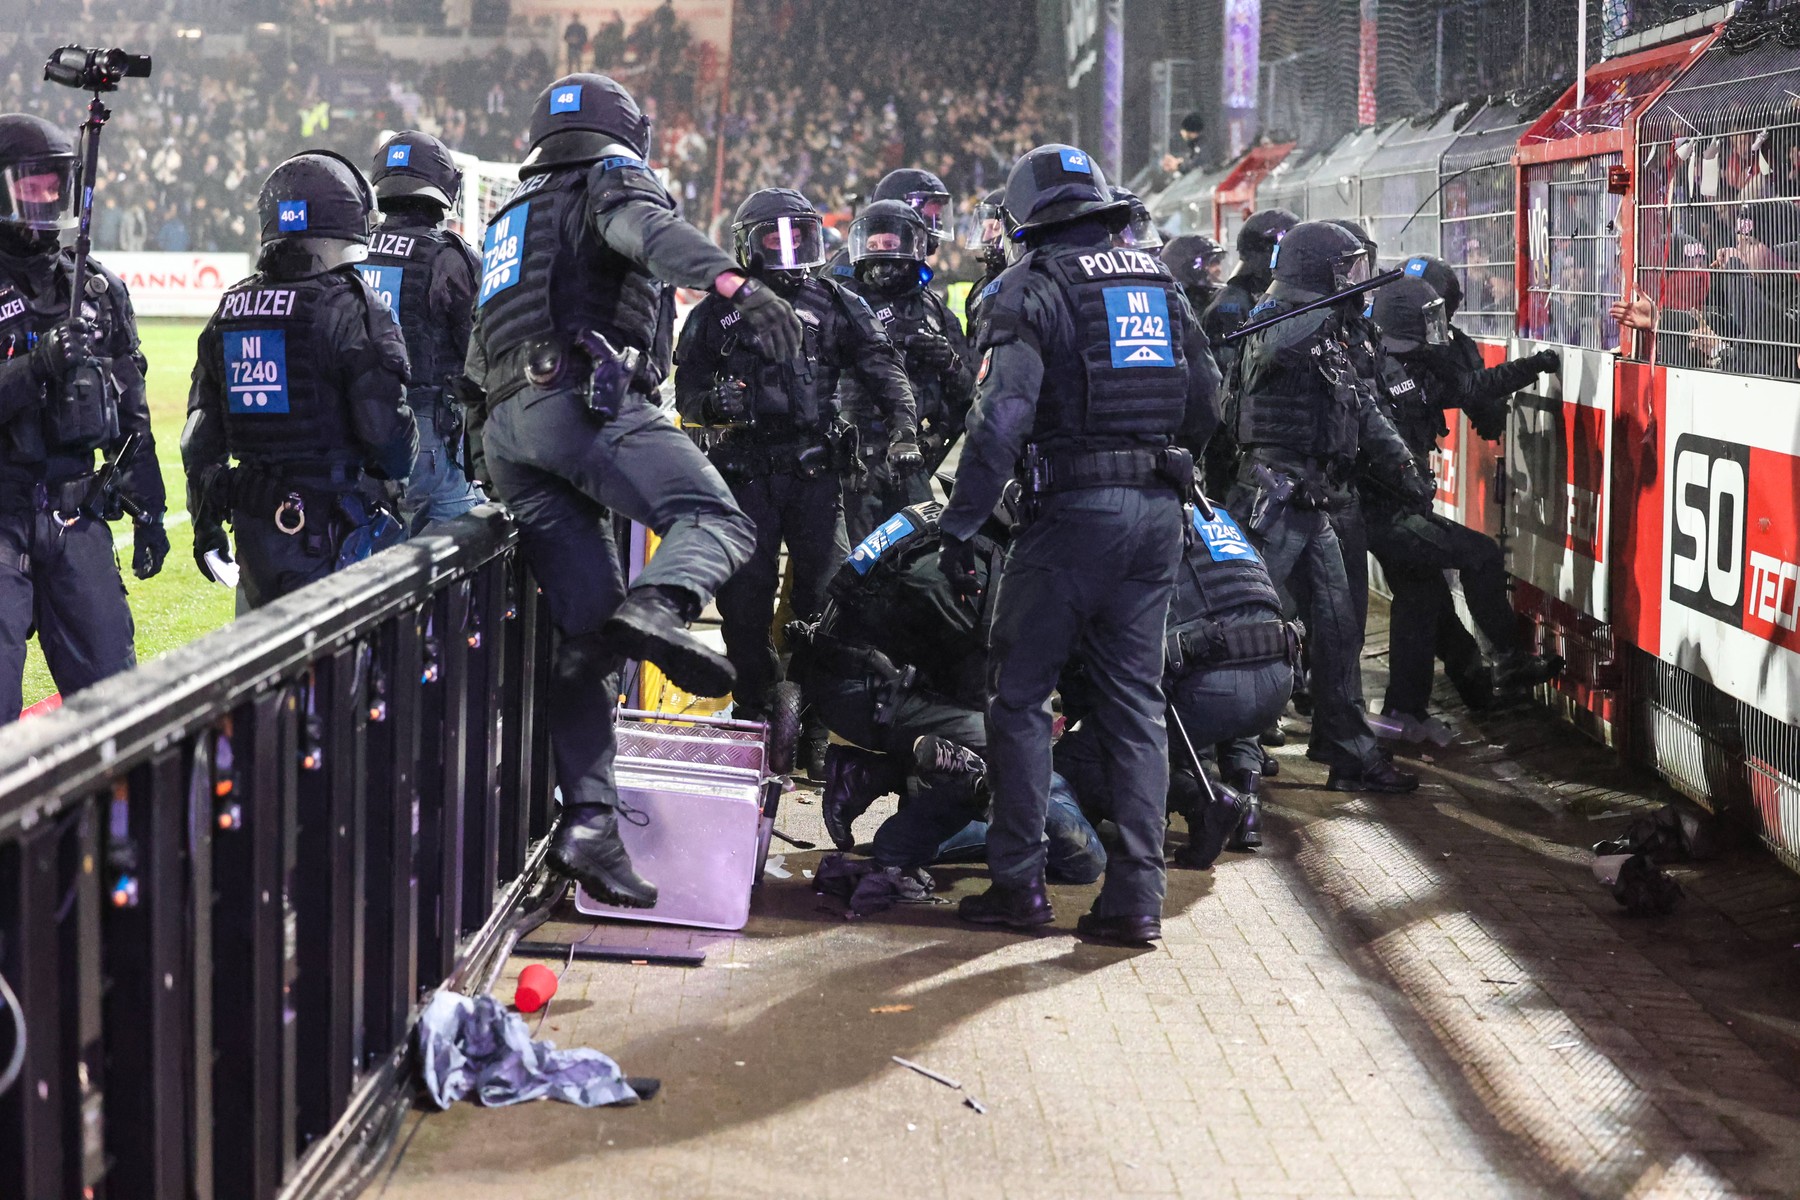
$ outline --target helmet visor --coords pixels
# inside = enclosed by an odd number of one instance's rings
[[[953,228],[955,212],[951,197],[947,192],[935,191],[915,191],[906,193],[902,199],[920,215],[933,234],[941,234],[944,229]]]
[[[1373,276],[1373,264],[1370,256],[1365,252],[1357,255],[1348,261],[1342,269],[1352,285],[1359,284],[1367,281]]]
[[[1449,325],[1446,302],[1441,298],[1430,301],[1421,307],[1423,319],[1426,345],[1446,345],[1450,343]]]
[[[927,255],[929,235],[918,223],[912,220],[882,215],[863,215],[852,223],[848,243],[850,260],[853,264],[873,259],[899,259],[923,262]]]
[[[1003,244],[1005,236],[1005,221],[1003,208],[997,204],[979,203],[973,209],[964,246],[970,250],[992,249]]]
[[[825,261],[822,223],[817,216],[783,217],[757,223],[749,228],[746,235],[746,244],[749,253],[760,257],[763,268],[773,270],[801,270],[813,268]]]
[[[38,230],[60,230],[74,227],[77,223],[73,206],[75,164],[73,157],[59,156],[50,158],[19,161],[0,168],[0,221]]]
[[[1162,247],[1163,238],[1152,217],[1146,210],[1135,209],[1126,224],[1114,238],[1115,245],[1148,251]]]

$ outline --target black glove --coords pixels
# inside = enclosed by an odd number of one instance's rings
[[[911,429],[900,428],[893,431],[888,445],[888,462],[896,470],[904,474],[918,470],[923,464],[923,455],[916,441],[916,434]]]
[[[83,320],[76,319],[64,322],[40,338],[31,352],[32,371],[41,382],[49,383],[62,379],[90,355],[91,327]]]
[[[205,561],[206,553],[217,550],[226,561],[232,561],[230,538],[221,523],[195,515],[193,519],[194,533],[193,558],[202,575],[212,580],[212,573]]]
[[[904,349],[907,355],[922,365],[940,371],[950,370],[955,361],[955,355],[947,338],[943,335],[925,332],[917,332],[906,337]]]
[[[720,420],[734,421],[744,417],[748,410],[747,394],[748,384],[735,376],[718,379],[714,386],[711,399],[711,416]]]
[[[1562,365],[1562,356],[1558,350],[1551,348],[1546,348],[1531,356],[1531,360],[1540,373],[1560,373]]]
[[[1485,440],[1497,441],[1505,435],[1509,403],[1506,399],[1487,404],[1480,405],[1473,408],[1465,407],[1465,412],[1477,434]]]
[[[746,278],[733,296],[733,300],[758,338],[761,347],[771,361],[784,362],[799,356],[803,346],[804,327],[791,306],[766,285],[757,280]]]
[[[160,515],[153,520],[135,523],[132,567],[135,577],[141,580],[147,580],[159,573],[170,548],[170,542]]]
[[[1416,470],[1407,470],[1400,479],[1400,491],[1415,511],[1428,514],[1437,491],[1435,482]]]
[[[976,569],[976,555],[974,546],[968,541],[954,537],[946,533],[940,533],[939,568],[959,600],[969,601],[978,596],[981,590]]]

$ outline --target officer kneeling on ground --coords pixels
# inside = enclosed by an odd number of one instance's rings
[[[404,395],[409,362],[400,332],[387,309],[355,269],[366,253],[375,198],[355,165],[328,151],[307,151],[275,167],[258,196],[263,240],[256,273],[230,288],[200,337],[181,447],[195,532],[195,563],[211,578],[206,553],[231,554],[223,523],[232,523],[246,603],[257,608],[401,540],[402,528],[385,507],[385,490],[406,480],[417,452],[417,429]]]
[[[483,280],[462,390],[471,432],[471,464],[520,521],[522,544],[558,633],[547,716],[564,811],[548,855],[553,866],[608,903],[651,908],[658,890],[635,872],[619,836],[613,762],[618,673],[627,658],[653,662],[678,686],[698,696],[724,695],[736,680],[730,663],[686,629],[723,582],[750,558],[757,533],[720,476],[656,403],[657,389],[669,370],[675,286],[709,288],[734,301],[740,320],[770,362],[790,362],[802,354],[802,325],[789,305],[686,222],[645,161],[650,124],[628,92],[606,76],[580,73],[559,79],[536,98],[521,182],[485,232]],[[612,531],[614,513],[649,527],[662,541],[627,592]]]
[[[790,189],[764,189],[745,199],[733,222],[738,262],[795,308],[807,330],[798,354],[772,351],[730,302],[714,294],[689,313],[676,354],[677,404],[755,527],[756,547],[750,559],[718,591],[718,605],[728,657],[737,673],[734,714],[755,721],[768,714],[780,666],[771,632],[780,580],[780,553],[785,541],[793,568],[792,611],[801,621],[817,617],[833,572],[848,552],[842,505],[843,479],[856,468],[855,433],[838,413],[839,378],[849,376],[864,388],[890,432],[881,450],[897,473],[919,469],[914,403],[899,354],[863,300],[831,279],[808,273],[824,259],[820,217],[806,197]],[[808,738],[808,769],[823,773],[823,735]]]
[[[939,506],[931,502],[902,509],[859,544],[834,576],[824,614],[796,648],[795,671],[804,681],[808,703],[846,743],[829,746],[822,813],[829,835],[841,851],[854,847],[852,824],[881,795],[900,792],[901,808],[876,830],[872,850],[877,869],[912,875],[935,860],[980,858],[986,847],[989,790],[985,779],[987,654],[996,578],[1015,516],[1009,498],[971,540],[979,603],[965,604],[940,566]],[[1061,883],[1090,883],[1101,875],[1106,855],[1065,783],[1055,780],[1046,823],[1048,879]]]
[[[1451,644],[1468,638],[1453,605],[1443,572],[1457,570],[1471,616],[1499,657],[1494,675],[1509,689],[1530,687],[1554,677],[1563,664],[1560,658],[1530,653],[1507,590],[1504,552],[1493,538],[1421,506],[1402,504],[1375,480],[1364,480],[1364,506],[1369,515],[1369,543],[1391,586],[1390,675],[1383,713],[1398,722],[1400,735],[1414,741],[1427,735],[1434,651],[1445,642],[1440,622],[1455,623]],[[1378,291],[1372,313],[1388,352],[1383,392],[1394,422],[1423,473],[1430,473],[1430,454],[1447,430],[1443,410],[1469,404],[1482,429],[1493,430],[1496,416],[1486,405],[1497,404],[1503,420],[1505,395],[1560,364],[1556,350],[1549,350],[1493,368],[1496,395],[1453,386],[1460,373],[1436,365],[1453,354],[1445,300],[1422,278],[1406,278]],[[1485,677],[1467,678],[1471,671],[1484,671],[1477,650],[1474,667],[1459,662],[1462,688],[1484,704],[1492,690]]]
[[[1180,866],[1209,869],[1223,847],[1244,851],[1260,846],[1260,782],[1263,756],[1256,735],[1279,715],[1290,697],[1300,642],[1299,626],[1283,620],[1281,603],[1263,561],[1232,514],[1214,504],[1197,504],[1189,508],[1191,535],[1178,575],[1168,621],[1164,691],[1168,701],[1171,777],[1168,808],[1187,822],[1190,840],[1173,858]],[[1078,718],[1089,703],[1077,681],[1064,680],[1064,713],[1074,726],[1057,744],[1054,760],[1092,820],[1111,815],[1109,767],[1093,723]]]
[[[428,523],[448,521],[469,511],[483,500],[460,462],[461,416],[453,395],[454,379],[461,376],[473,320],[473,306],[480,273],[480,258],[462,238],[442,224],[459,194],[463,178],[443,144],[429,134],[408,130],[393,135],[377,149],[373,186],[384,220],[372,235],[369,255],[359,269],[399,323],[409,355],[411,384],[406,395],[419,429],[419,448],[400,507],[408,532],[417,535]]]
[[[980,395],[970,420],[953,497],[941,523],[943,571],[971,605],[979,603],[972,538],[1016,473],[1024,485],[1024,521],[1009,550],[994,604],[987,764],[995,801],[988,835],[989,891],[961,902],[964,919],[1028,929],[1054,920],[1044,883],[1044,832],[1052,770],[1050,697],[1068,660],[1080,653],[1102,699],[1095,717],[1113,771],[1114,818],[1121,834],[1093,909],[1077,925],[1088,936],[1134,943],[1159,937],[1168,764],[1161,686],[1164,627],[1182,548],[1182,501],[1193,489],[1192,455],[1176,439],[1202,444],[1216,424],[1217,371],[1175,283],[1156,256],[1110,244],[1130,215],[1088,155],[1075,147],[1049,144],[1019,160],[1008,178],[1006,206],[1026,253],[1003,274],[983,331]]]
[[[145,580],[159,572],[170,545],[162,526],[165,494],[151,431],[135,320],[124,283],[91,258],[79,283],[74,278],[74,254],[60,249],[59,232],[75,225],[72,209],[76,163],[74,143],[64,131],[34,115],[0,115],[0,723],[16,720],[22,706],[22,676],[28,639],[34,627],[52,677],[65,697],[135,665],[134,627],[106,519],[117,518],[121,492],[144,514],[136,524],[132,571]],[[106,451],[109,469],[97,476],[93,451]],[[83,297],[79,317],[71,318],[71,297],[78,288]]]

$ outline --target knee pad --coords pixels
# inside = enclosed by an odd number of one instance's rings
[[[895,757],[840,743],[830,743],[825,751],[825,792],[840,803],[849,802],[864,808],[882,795],[904,792],[906,777],[905,766]]]

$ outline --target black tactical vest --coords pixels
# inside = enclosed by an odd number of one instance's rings
[[[1337,323],[1329,312],[1316,311],[1293,318],[1251,336],[1240,355],[1237,436],[1246,450],[1261,446],[1276,447],[1313,458],[1348,462],[1356,456],[1360,440],[1358,380],[1349,352],[1337,333]],[[1252,323],[1279,315],[1296,305],[1267,298],[1251,312]]]
[[[93,451],[117,440],[119,435],[118,388],[109,358],[99,357],[92,368],[80,368],[63,384],[44,385],[44,405],[20,414],[4,430],[5,457],[11,462],[29,466],[54,458],[73,460],[73,466],[84,471]],[[31,353],[39,339],[68,318],[67,282],[72,266],[68,251],[55,264],[55,283],[44,296],[29,295],[11,282],[0,282],[0,359]],[[124,318],[123,295],[111,294],[124,286],[96,269],[89,276],[91,285],[107,284],[97,297],[90,291],[82,303],[82,312],[91,329],[91,344],[99,348],[111,345]]]
[[[896,297],[884,298],[868,294],[859,286],[847,285],[868,301],[876,318],[904,359],[906,339],[917,332],[946,336],[944,315],[922,287]],[[908,379],[914,395],[918,419],[941,424],[950,417],[941,374],[935,370],[915,372],[910,361],[906,364]]]
[[[1383,360],[1381,371],[1381,394],[1390,417],[1398,432],[1417,460],[1426,461],[1436,445],[1437,439],[1448,431],[1441,411],[1431,403],[1426,388],[1412,376],[1400,360],[1391,355]]]
[[[318,333],[329,309],[353,304],[366,320],[373,300],[352,268],[345,267],[300,280],[275,282],[258,273],[227,290],[212,322],[220,337],[225,395],[225,428],[228,451],[240,460],[267,465],[348,462],[360,457],[350,424],[348,397],[324,369],[333,361],[333,350]]]
[[[1050,246],[1029,253],[1030,269],[1046,274],[1057,283],[1068,304],[1075,326],[1075,370],[1058,371],[1048,362],[1031,440],[1174,434],[1181,426],[1187,403],[1188,383],[1178,286],[1159,259],[1137,250]]]
[[[618,348],[632,347],[657,356],[666,356],[666,342],[659,342],[657,326],[643,326],[632,316],[638,309],[619,305],[621,284],[626,274],[637,274],[667,295],[667,289],[636,264],[610,250],[594,235],[586,217],[587,166],[552,171],[523,180],[488,227],[484,238],[478,303],[491,365],[533,341],[550,338],[565,342],[574,334],[596,329]]]
[[[1214,519],[1207,522],[1197,508],[1189,509],[1195,537],[1179,573],[1170,612],[1170,628],[1177,632],[1203,621],[1218,621],[1222,615],[1242,609],[1254,610],[1246,615],[1254,619],[1280,618],[1281,604],[1262,559],[1234,518],[1222,507],[1216,505]]]
[[[461,254],[474,263],[474,253],[453,233],[433,227],[378,229],[371,239],[369,256],[356,269],[396,318],[407,347],[412,392],[443,389],[445,379],[461,372],[466,348],[453,344],[451,328],[444,322],[433,317],[429,307],[429,285],[439,254]]]
[[[721,373],[746,383],[746,419],[790,424],[799,429],[814,429],[831,421],[836,411],[833,403],[840,371],[829,360],[838,358],[835,341],[845,334],[845,319],[835,285],[808,277],[796,291],[783,293],[803,325],[802,353],[794,361],[773,363],[754,349],[740,311],[729,306],[719,318],[722,340],[720,345]]]

